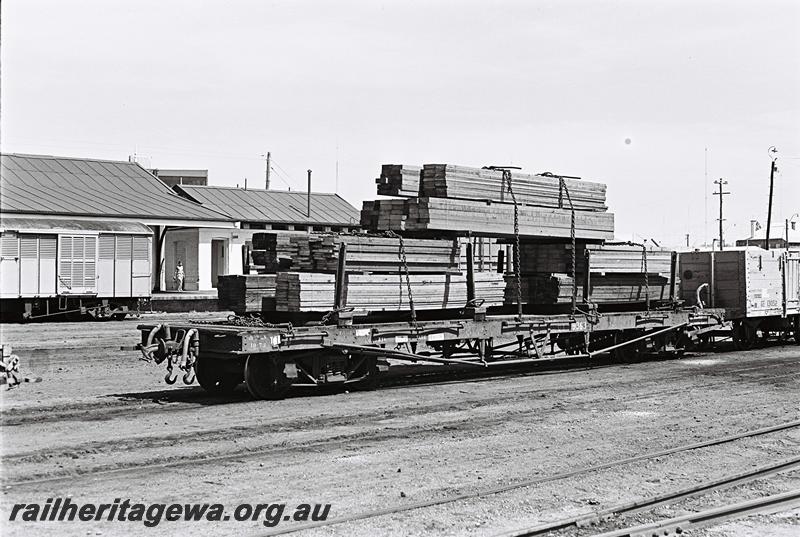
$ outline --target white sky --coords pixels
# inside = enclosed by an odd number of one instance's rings
[[[79,1],[8,0],[2,1],[2,108],[0,142],[3,151],[119,159],[135,153],[141,163],[160,168],[208,168],[211,184],[264,187],[264,153],[270,149],[277,167],[272,186],[305,191],[306,168],[314,169],[314,190],[335,191],[338,153],[338,192],[355,205],[375,196],[374,180],[382,163],[515,164],[530,172],[551,171],[608,183],[609,209],[616,214],[618,239],[649,238],[674,246],[684,244],[688,232],[693,245],[716,236],[717,198],[708,194],[708,227],[705,197],[717,177],[728,179],[726,240],[748,236],[750,218],[766,221],[770,145],[779,149],[774,216],[775,228],[800,207],[800,2],[663,1],[453,2],[361,2],[114,0]],[[704,150],[708,147],[708,183],[704,183]]]

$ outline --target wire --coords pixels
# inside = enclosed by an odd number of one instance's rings
[[[276,174],[275,177],[276,177],[282,181],[289,189],[291,189],[291,185],[285,180],[273,166],[270,166],[270,170]]]
[[[287,179],[293,183],[298,184],[284,168],[277,163],[273,156],[271,160],[271,164],[277,166],[278,169],[272,168],[274,170],[278,173],[282,175]],[[292,187],[286,181],[282,179],[287,186]]]

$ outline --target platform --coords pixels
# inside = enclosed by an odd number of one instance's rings
[[[217,296],[217,290],[212,291],[154,292],[150,300],[150,309],[153,311],[160,311],[170,313],[200,311],[219,311]]]

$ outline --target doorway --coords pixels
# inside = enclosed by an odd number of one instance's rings
[[[218,279],[220,275],[224,275],[228,273],[228,263],[226,253],[228,240],[222,239],[212,239],[211,244],[211,271],[212,287],[216,288],[218,285]]]

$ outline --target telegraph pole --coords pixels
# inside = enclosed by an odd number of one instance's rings
[[[719,243],[720,251],[722,251],[724,243],[723,238],[723,223],[725,219],[723,217],[723,199],[724,195],[730,194],[730,192],[723,192],[723,186],[729,183],[721,178],[713,183],[719,186],[719,190],[713,194],[719,196]]]
[[[270,177],[271,157],[271,153],[268,151],[266,154],[266,159],[265,182],[265,189],[269,191],[270,185]]]
[[[772,212],[772,205],[774,185],[774,174],[776,170],[777,150],[774,145],[767,150],[771,157],[770,174],[770,183],[768,207],[768,214],[766,231],[765,236],[766,237],[765,244],[765,249],[769,251],[770,247],[769,241],[770,239],[770,232]]]
[[[308,175],[307,179],[308,183],[307,192],[307,216],[310,220],[311,216],[311,202],[312,180],[312,170],[308,168],[307,173]]]

